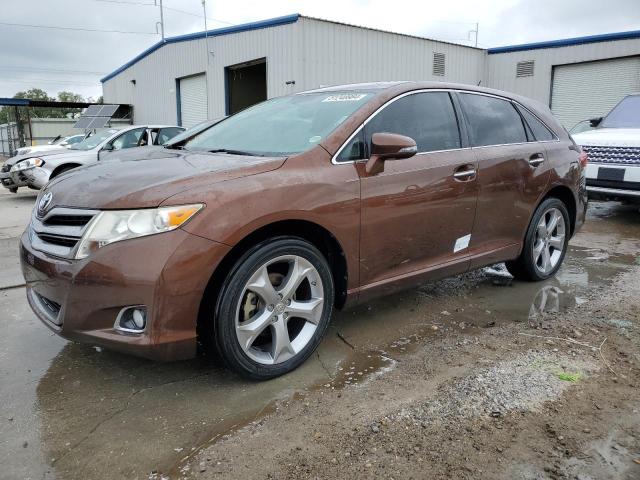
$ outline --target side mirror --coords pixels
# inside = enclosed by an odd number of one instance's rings
[[[380,173],[384,170],[384,161],[391,160],[409,158],[417,154],[417,146],[415,140],[409,137],[397,134],[389,133],[376,133],[372,135],[371,146],[371,156],[367,162],[365,168],[366,173],[373,175]]]
[[[602,122],[603,118],[604,117],[595,117],[597,118],[593,118],[589,119],[589,123],[591,127],[595,128],[596,127]]]
[[[101,150],[106,151],[110,151],[114,150],[114,148],[112,144],[110,143],[108,143],[104,145]]]

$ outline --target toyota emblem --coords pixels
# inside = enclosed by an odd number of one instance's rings
[[[44,213],[50,205],[52,201],[52,192],[48,192],[42,196],[38,205],[38,210],[40,213]]]

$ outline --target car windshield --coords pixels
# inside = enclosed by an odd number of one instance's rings
[[[640,128],[640,95],[633,95],[625,98],[617,104],[605,118],[599,126],[603,128]]]
[[[242,111],[224,120],[201,133],[185,144],[185,150],[210,151],[223,151],[229,153],[256,155],[290,155],[306,151],[321,141],[356,110],[372,98],[373,94],[369,92],[348,91],[300,94],[277,98],[264,102]]]
[[[89,150],[94,148],[118,131],[117,129],[108,129],[96,133],[82,141],[71,146],[70,148],[74,150]]]

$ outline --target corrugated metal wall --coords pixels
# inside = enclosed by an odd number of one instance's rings
[[[299,47],[300,27],[298,23],[284,25],[208,38],[206,49],[204,39],[168,44],[103,84],[105,102],[115,102],[134,104],[134,123],[177,123],[176,79],[200,73],[206,72],[209,97],[209,119],[225,115],[225,90],[224,67],[263,57],[267,57],[267,85],[269,98],[294,91],[292,87],[285,85],[285,81],[295,77],[295,71],[299,66],[300,51]],[[207,65],[207,49],[209,53]]]
[[[307,89],[344,83],[402,80],[419,80],[446,81],[476,84],[482,79],[486,53],[484,50],[414,37],[339,24],[302,17],[299,22],[303,28],[302,36],[303,48],[303,75],[296,79],[296,85]],[[445,76],[435,76],[432,73],[434,52],[445,54]]]
[[[584,120],[605,115],[625,96],[640,91],[640,56],[564,65],[554,67],[551,106],[552,110],[559,121],[569,128]]]
[[[176,79],[206,71],[209,96],[209,118],[221,117],[225,112],[224,67],[264,57],[267,59],[267,92],[268,98],[296,92],[324,85],[383,80],[440,80],[476,84],[482,79],[486,54],[483,50],[301,17],[296,23],[208,38],[209,62],[207,66],[205,43],[204,39],[166,45],[103,84],[105,102],[128,103],[134,105],[134,123],[177,123]],[[445,53],[445,76],[432,76],[433,52]]]
[[[550,105],[553,66],[636,55],[640,55],[640,39],[627,39],[561,47],[494,54],[487,55],[487,86],[516,93],[538,100],[547,105]],[[518,62],[532,60],[536,63],[534,76],[516,78],[516,66]]]

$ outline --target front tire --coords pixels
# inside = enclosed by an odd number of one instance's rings
[[[223,283],[215,310],[214,329],[216,346],[226,364],[232,369],[246,377],[259,380],[264,380],[284,374],[296,368],[314,352],[324,335],[332,314],[334,299],[334,287],[332,274],[325,258],[313,245],[301,239],[293,237],[278,237],[261,243],[252,248],[239,259]]]
[[[542,281],[554,276],[561,266],[566,254],[570,232],[570,225],[569,214],[565,205],[562,201],[556,198],[549,198],[541,203],[535,211],[527,232],[521,255],[516,260],[505,262],[507,269],[516,279],[531,281]]]

